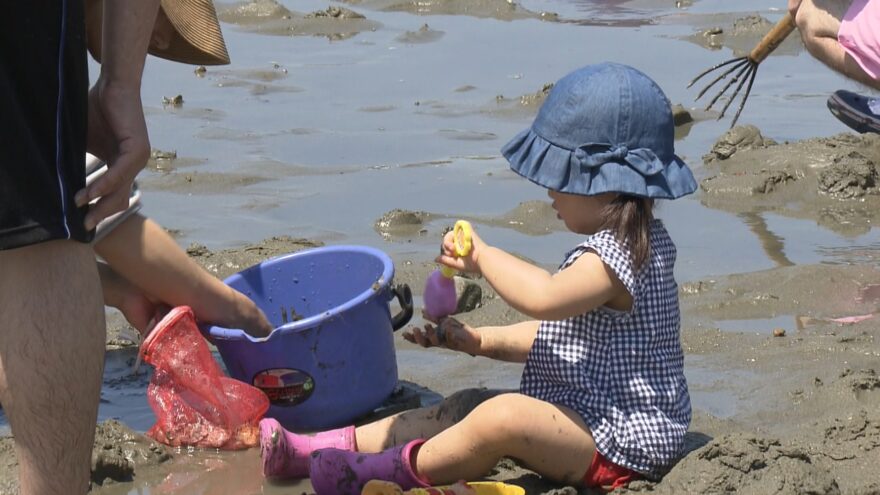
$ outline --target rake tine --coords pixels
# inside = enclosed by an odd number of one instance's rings
[[[711,101],[704,109],[708,111],[716,102],[733,84],[737,82],[742,75],[750,68],[750,64],[746,64],[736,74],[722,89]]]
[[[744,107],[746,101],[750,93],[759,65],[755,65],[755,69],[752,72],[745,93],[737,111],[731,123],[731,128],[735,125]]]
[[[743,86],[750,77],[753,72],[757,69],[757,64],[750,64],[749,68],[745,75],[741,80],[727,102],[722,109],[719,116],[716,120],[720,120],[724,115],[726,111],[739,93]]]
[[[700,73],[686,87],[691,88],[696,82],[709,73],[727,65],[734,64],[731,68],[726,69],[723,74],[717,77],[696,96],[695,101],[700,99],[708,90],[721,80],[736,72],[735,76],[720,91],[704,109],[709,110],[718,100],[734,83],[739,82],[730,98],[720,113],[718,119],[722,118],[743,87],[746,77],[749,81],[745,93],[734,117],[730,127],[735,125],[745,105],[756,77],[758,65],[774,50],[783,42],[788,35],[796,29],[794,20],[790,13],[786,13],[745,57],[734,58],[718,64]]]
[[[706,70],[695,77],[687,86],[689,89],[696,82],[704,76],[709,73],[719,68],[727,65],[732,63],[742,61],[745,57],[741,57],[739,58],[734,58],[718,64]]]
[[[742,67],[743,65],[748,63],[748,58],[744,58],[740,59],[734,59],[739,61],[739,63],[730,68],[717,77],[699,93],[695,99],[695,101],[699,100],[707,91],[719,81],[724,78],[732,72]]]

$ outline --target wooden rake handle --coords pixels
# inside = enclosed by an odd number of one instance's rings
[[[759,64],[774,50],[779,46],[796,27],[794,20],[790,13],[786,13],[782,19],[766,34],[750,53],[748,57],[751,62],[755,64]]]

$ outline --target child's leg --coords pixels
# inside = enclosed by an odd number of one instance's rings
[[[404,489],[449,484],[461,479],[472,480],[484,477],[502,456],[514,457],[549,480],[580,485],[595,455],[594,441],[586,425],[574,411],[518,394],[503,394],[484,402],[460,422],[428,440],[414,440],[378,453],[364,453],[332,448],[318,450],[311,455],[308,469],[313,487],[318,495],[357,495],[368,481],[376,479],[395,482]]]
[[[572,484],[580,484],[595,454],[595,446],[590,430],[578,414],[567,408],[555,405],[520,394],[504,394],[486,401],[460,422],[428,440],[418,451],[413,462],[419,476],[433,484],[446,484],[461,479],[477,479],[486,475],[502,457],[515,458],[529,468],[554,481]]]
[[[464,418],[478,405],[488,399],[503,392],[496,390],[468,389],[457,392],[436,405],[407,411],[362,426],[352,432],[350,427],[313,434],[298,434],[287,431],[274,419],[263,419],[260,423],[262,465],[264,477],[293,478],[307,476],[309,457],[315,449],[330,447],[345,450],[354,450],[365,453],[375,453],[399,444],[403,444],[415,439],[430,438]]]
[[[467,389],[454,393],[437,405],[407,411],[358,427],[356,431],[358,451],[369,453],[380,452],[392,446],[403,444],[415,439],[428,439],[449,428],[465,418],[480,404],[505,392],[498,390],[476,389]]]
[[[136,213],[110,232],[94,246],[96,252],[109,263],[114,270],[152,297],[172,306],[189,305],[200,320],[230,328],[240,328],[253,335],[265,336],[273,329],[265,316],[250,299],[229,287],[195,263],[159,225]]]

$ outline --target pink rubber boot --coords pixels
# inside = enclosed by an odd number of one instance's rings
[[[317,495],[360,495],[364,486],[369,481],[375,479],[394,482],[404,490],[420,487],[425,488],[429,487],[428,482],[417,475],[413,467],[412,458],[413,451],[422,445],[426,440],[417,439],[404,445],[396,446],[379,453],[367,454],[331,448],[318,450],[312,454],[309,469],[312,486]]]
[[[297,434],[286,430],[277,420],[270,418],[265,418],[259,422],[260,432],[260,441],[263,476],[274,478],[304,478],[309,476],[309,466],[310,456],[313,451],[324,448],[336,448],[351,451],[356,451],[355,427],[351,426],[312,434]]]

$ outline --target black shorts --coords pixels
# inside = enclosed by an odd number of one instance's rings
[[[88,77],[82,0],[28,0],[5,2],[0,20],[0,167],[0,250],[20,247],[56,239],[72,239],[87,243],[93,234],[84,230],[83,221],[87,208],[75,207],[74,194],[85,185],[85,166]]]

